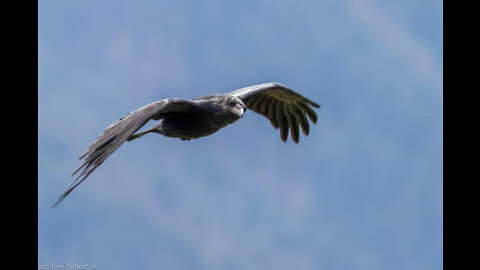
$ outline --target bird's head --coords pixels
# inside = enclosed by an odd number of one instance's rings
[[[230,96],[227,100],[226,106],[227,104],[229,111],[235,115],[239,118],[243,117],[244,114],[247,108],[243,101],[239,98],[238,97]]]

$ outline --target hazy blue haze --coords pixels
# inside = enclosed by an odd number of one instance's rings
[[[443,250],[443,14],[442,1],[385,1],[373,0],[285,1],[141,1],[39,0],[38,88],[39,264],[95,264],[100,269],[443,269]],[[209,137],[187,142],[151,134],[124,145],[113,155],[56,209],[50,207],[72,179],[70,175],[79,164],[78,157],[107,125],[128,112],[153,101],[170,97],[192,98],[212,93],[222,93],[249,85],[278,80],[322,105],[317,125],[311,127],[310,137],[300,137],[300,144],[283,143],[267,119],[250,111],[241,120]]]

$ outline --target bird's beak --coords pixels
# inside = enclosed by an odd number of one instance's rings
[[[235,107],[231,108],[231,112],[241,118],[245,112],[245,108],[240,104],[236,104]]]

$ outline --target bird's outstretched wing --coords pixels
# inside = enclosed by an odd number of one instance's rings
[[[73,176],[82,169],[81,173],[67,188],[64,193],[60,195],[57,201],[53,206],[57,206],[66,196],[82,182],[109,156],[125,142],[130,136],[144,125],[151,119],[158,119],[162,118],[162,114],[169,112],[188,112],[192,107],[197,106],[198,102],[184,99],[165,99],[144,106],[130,113],[114,122],[107,127],[89,147],[82,155],[79,159],[84,159],[83,163],[74,171]]]
[[[293,91],[284,85],[277,83],[265,83],[242,88],[228,93],[225,95],[233,95],[243,100],[247,108],[261,114],[269,119],[272,125],[275,129],[280,128],[280,133],[281,139],[285,142],[287,141],[289,128],[292,139],[295,143],[299,143],[299,124],[305,136],[309,134],[309,123],[306,116],[315,124],[317,120],[317,115],[311,106],[319,109],[320,105]]]

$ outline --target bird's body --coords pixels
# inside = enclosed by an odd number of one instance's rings
[[[243,114],[246,110],[246,106],[240,99],[225,95],[212,95],[193,99],[189,108],[182,111],[167,112],[161,115],[161,120],[147,131],[132,135],[128,140],[135,139],[149,132],[154,132],[168,137],[177,138],[184,140],[194,139],[210,135],[222,128],[233,123],[243,116]],[[228,106],[228,102],[235,102],[241,111],[237,114],[232,113],[224,108]]]
[[[299,125],[306,136],[309,132],[309,125],[307,117],[315,123],[317,119],[316,113],[310,106],[319,108],[319,105],[302,96],[283,85],[276,83],[266,83],[243,88],[224,94],[217,94],[191,99],[182,99],[176,98],[160,100],[144,106],[130,113],[114,122],[106,128],[90,146],[80,159],[86,158],[81,165],[75,170],[74,175],[83,168],[80,175],[70,185],[54,205],[58,205],[66,196],[90,175],[102,162],[125,142],[137,139],[148,133],[156,133],[169,137],[185,140],[195,139],[213,134],[222,128],[240,119],[248,108],[268,118],[275,129],[280,129],[281,139],[286,142],[289,130],[294,142],[299,143]],[[157,120],[159,121],[146,131],[135,133],[150,120]]]

